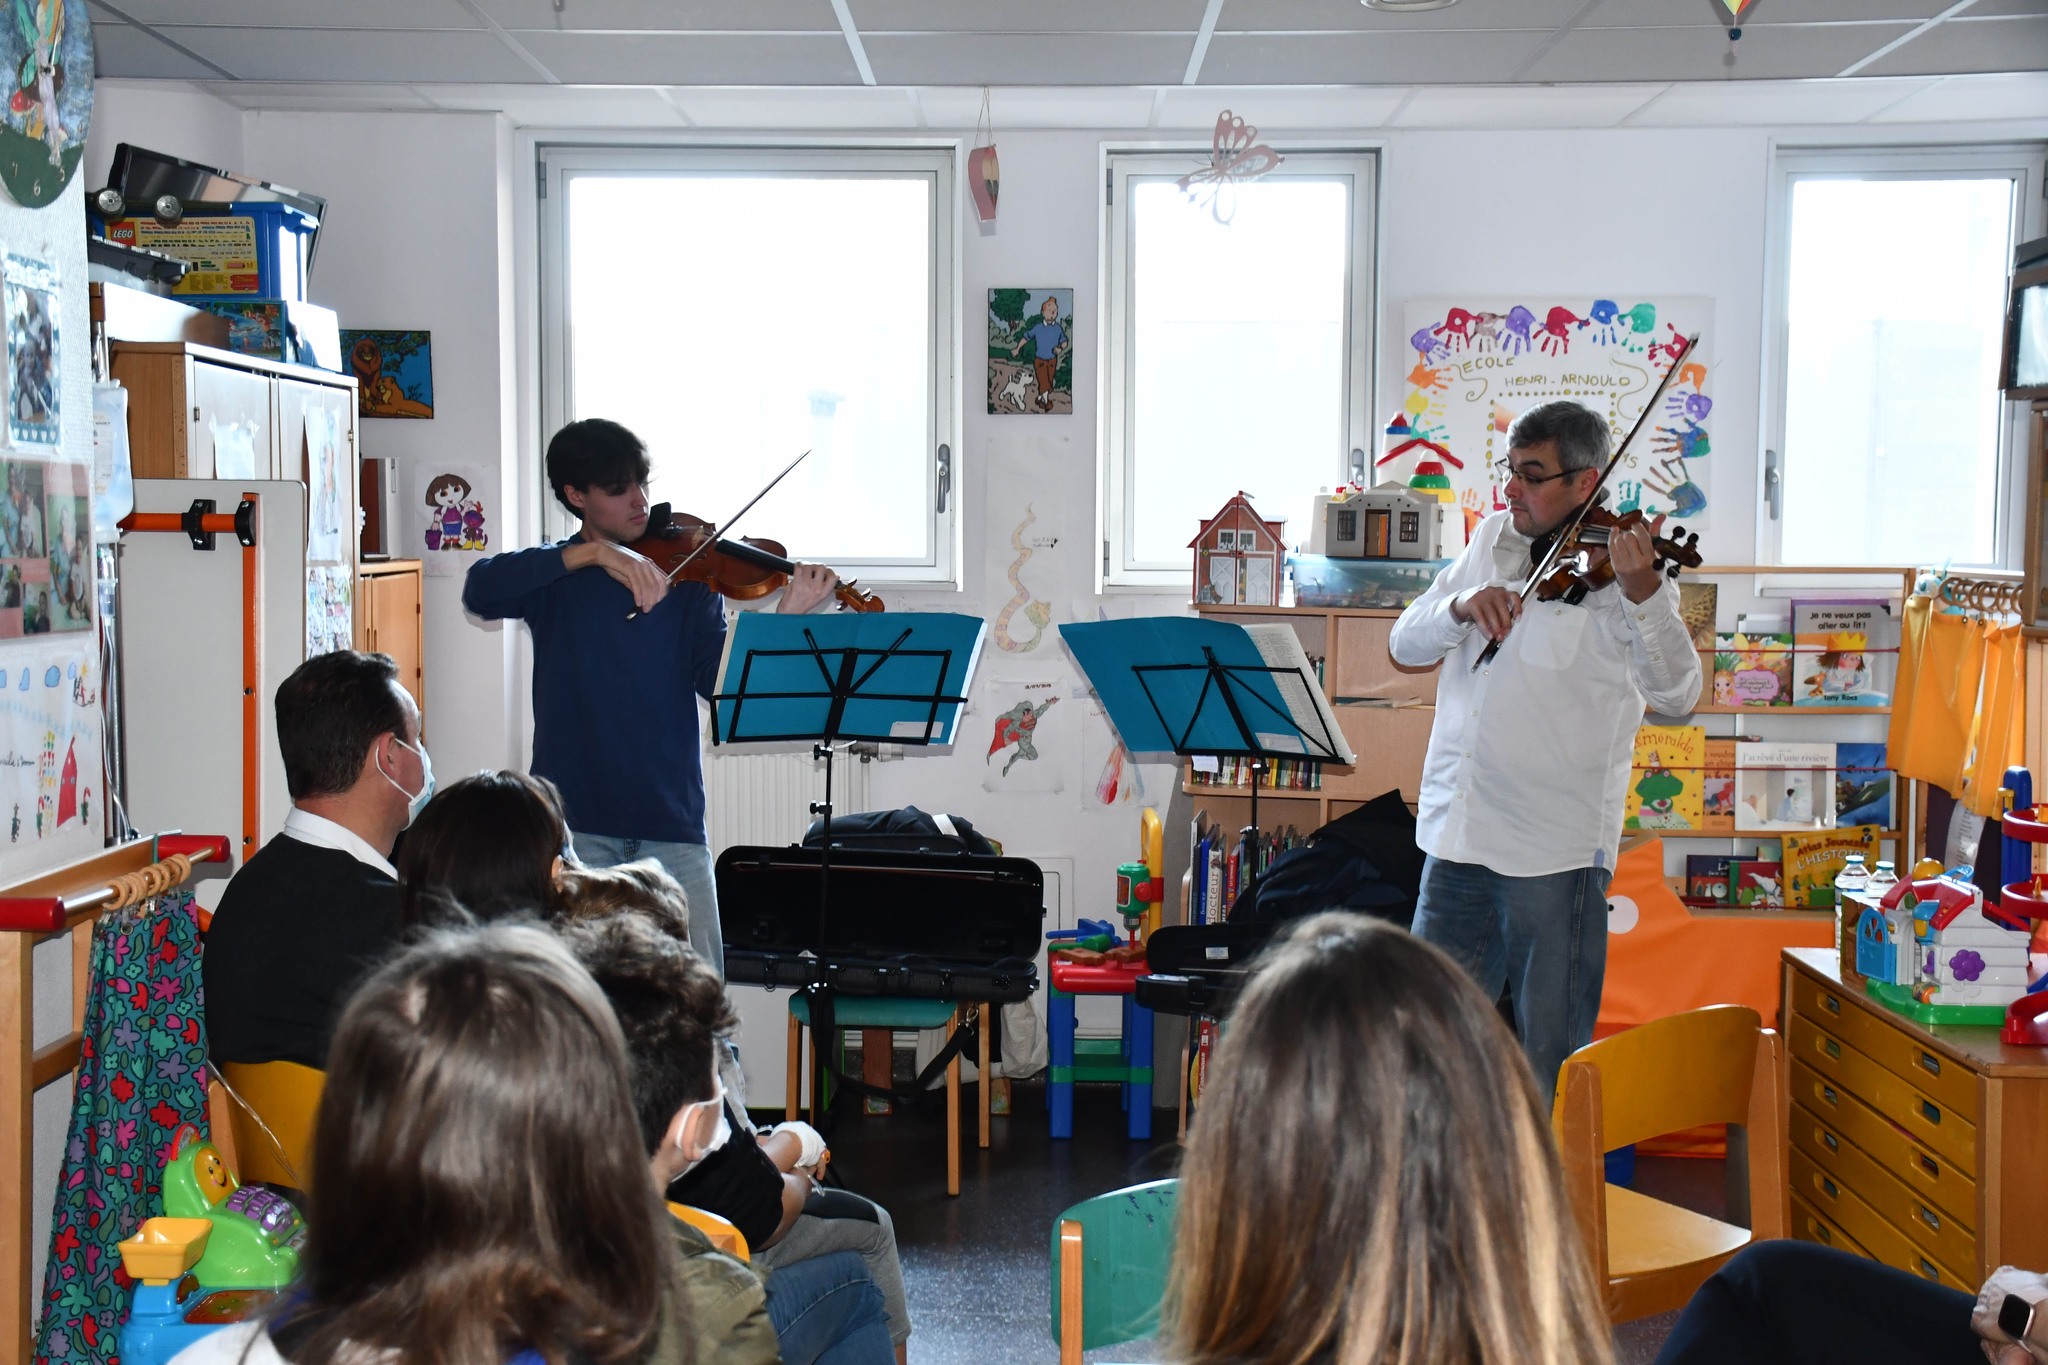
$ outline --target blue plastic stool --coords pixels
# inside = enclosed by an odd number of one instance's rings
[[[1047,1011],[1050,1058],[1048,1077],[1049,1133],[1053,1139],[1072,1139],[1075,1082],[1115,1082],[1121,1085],[1129,1139],[1150,1140],[1152,1124],[1153,1012],[1123,992],[1120,1038],[1116,1039],[1076,1039],[1075,995],[1048,984]]]

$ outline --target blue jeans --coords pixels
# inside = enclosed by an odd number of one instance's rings
[[[1413,933],[1448,953],[1472,976],[1490,1001],[1497,1000],[1504,985],[1511,985],[1517,1030],[1547,1112],[1563,1060],[1591,1040],[1601,999],[1607,942],[1606,891],[1611,874],[1604,869],[1588,868],[1536,877],[1507,877],[1480,865],[1443,861],[1431,856],[1425,861]]]
[[[712,858],[707,845],[573,833],[574,852],[583,864],[597,869],[648,858],[657,860],[683,888],[688,905],[691,946],[724,977],[723,945]]]
[[[767,1274],[767,1307],[784,1365],[891,1365],[895,1358],[881,1296],[859,1253],[844,1251],[792,1262]]]

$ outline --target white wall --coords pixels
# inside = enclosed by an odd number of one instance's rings
[[[199,89],[180,82],[105,80],[95,86],[95,111],[80,176],[89,190],[104,188],[115,146],[123,142],[222,169],[241,171],[244,157],[243,111]]]

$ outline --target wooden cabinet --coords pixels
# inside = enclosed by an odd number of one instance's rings
[[[401,682],[424,714],[426,707],[423,676],[424,654],[422,606],[423,566],[418,560],[395,560],[360,564],[357,574],[355,646],[358,650],[388,654],[397,663]]]
[[[1925,1027],[1893,1013],[1842,980],[1836,951],[1788,948],[1782,960],[1789,1101],[1786,1154],[1793,1235],[1864,1255],[1971,1294],[1997,1265],[2048,1265],[2048,1184],[2037,1175],[2048,1154],[2048,1056],[2040,1049],[2005,1045],[1990,1027]]]

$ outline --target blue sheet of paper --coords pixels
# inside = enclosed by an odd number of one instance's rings
[[[833,737],[919,744],[952,744],[962,703],[932,698],[964,698],[986,629],[982,619],[955,613],[884,612],[801,615],[748,612],[738,614],[730,629],[714,695],[714,733],[718,743],[823,737],[829,724],[835,683],[851,684]]]

